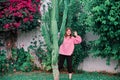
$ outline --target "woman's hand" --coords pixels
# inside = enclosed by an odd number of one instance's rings
[[[78,36],[77,31],[74,31],[74,35],[75,37]]]

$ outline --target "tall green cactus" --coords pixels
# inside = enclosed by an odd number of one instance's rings
[[[52,6],[49,10],[49,11],[45,13],[42,17],[42,33],[48,48],[51,53],[52,60],[51,63],[52,61],[51,65],[52,67],[54,80],[59,80],[59,75],[58,66],[57,61],[58,63],[58,48],[59,50],[58,43],[59,40],[60,44],[62,42],[65,31],[65,27],[68,11],[68,5],[70,1],[68,0],[59,0],[61,1],[55,0],[51,0],[52,2]],[[62,2],[63,4],[64,2],[64,8],[63,17],[60,29],[60,37],[58,41],[58,27],[59,13],[59,8]]]

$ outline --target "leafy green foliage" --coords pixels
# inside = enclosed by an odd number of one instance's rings
[[[3,73],[6,69],[6,63],[5,65],[6,59],[6,54],[5,56],[6,52],[7,51],[1,50],[0,51],[0,75],[2,75],[2,71]]]
[[[34,66],[32,61],[32,57],[29,52],[26,51],[22,48],[18,49],[12,49],[12,58],[11,59],[7,59],[6,56],[6,52],[4,50],[0,50],[0,62],[1,62],[0,67],[0,71],[1,75],[3,73],[11,72],[22,71],[28,72],[34,69]]]
[[[16,51],[15,52],[17,51],[16,55],[17,54],[16,64],[17,62],[16,66],[16,69],[23,71],[27,71],[28,72],[34,69],[33,62],[32,61],[32,57],[29,52],[25,51],[23,48],[19,48],[21,49],[15,50],[12,52]],[[24,62],[24,63],[23,64],[23,62]]]
[[[49,50],[43,41],[39,40],[39,42],[37,42],[35,38],[36,38],[38,37],[34,37],[32,42],[31,43],[31,44],[28,48],[28,50],[32,50],[36,53],[35,54],[39,59],[39,60],[41,63],[43,69],[41,70],[45,70],[48,71],[52,69],[51,64],[51,53],[48,51],[46,50]],[[41,35],[38,36],[41,37]],[[40,46],[37,45],[38,43],[39,45]]]
[[[91,42],[91,44],[93,48],[92,47],[92,51],[94,54],[92,55],[99,56],[100,56],[104,58],[108,58],[107,60],[107,64],[109,64],[110,60],[110,59],[119,60],[120,60],[120,43],[119,45],[120,41],[120,16],[119,18],[120,14],[120,1],[112,0],[104,0],[106,1],[102,1],[95,4],[99,4],[98,5],[94,5],[91,9],[91,13],[92,15],[90,17],[92,16],[91,21],[94,22],[92,26],[91,27],[92,31],[96,34],[99,35],[99,39]]]

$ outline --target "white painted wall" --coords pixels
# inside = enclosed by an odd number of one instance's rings
[[[82,62],[78,68],[80,70],[91,72],[96,72],[94,71],[99,72],[103,72],[116,73],[120,72],[120,66],[119,68],[115,70],[114,68],[116,67],[117,63],[117,61],[113,60],[112,59],[110,65],[106,65],[106,59],[102,59],[99,57],[95,58],[95,57],[90,56],[86,58],[85,58],[83,62],[83,64]]]
[[[102,57],[98,57],[96,58],[91,55],[88,56],[90,57],[85,58],[83,62],[83,64],[82,62],[78,68],[80,70],[91,72],[97,71],[98,72],[102,72],[103,71],[112,73],[116,73],[120,72],[120,65],[119,67],[116,71],[114,68],[116,67],[118,61],[112,60],[111,61],[110,65],[106,65],[106,59],[101,58],[103,59],[100,58]],[[90,32],[86,34],[86,38],[84,38],[88,41],[92,41],[95,40],[99,38],[100,37],[92,34],[94,33]]]
[[[37,45],[39,45],[39,40],[42,40],[43,41],[44,40],[43,37],[41,36],[40,29],[38,28],[38,29],[35,29],[26,33],[26,32],[21,32],[18,35],[17,43],[16,42],[17,46],[19,48],[21,47],[21,45],[24,45],[23,47],[24,47],[24,48],[27,51],[27,48],[31,45],[31,41],[33,41],[33,38],[37,41]],[[35,36],[37,36],[35,37]],[[36,37],[38,37],[36,38]]]

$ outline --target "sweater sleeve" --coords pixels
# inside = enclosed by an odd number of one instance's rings
[[[80,44],[82,42],[82,38],[79,36],[77,36],[73,38],[74,42],[74,44]]]

